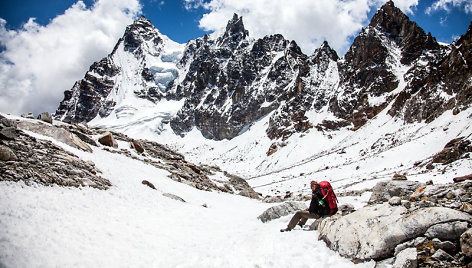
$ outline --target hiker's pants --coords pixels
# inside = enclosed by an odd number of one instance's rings
[[[319,215],[315,213],[311,213],[307,210],[302,210],[304,211],[299,211],[295,213],[295,214],[290,221],[287,228],[292,229],[298,224],[302,226],[305,224],[308,219],[316,219],[320,217]]]

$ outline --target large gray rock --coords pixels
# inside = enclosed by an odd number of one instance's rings
[[[432,226],[438,224],[457,221],[472,222],[472,216],[466,213],[447,208],[440,207],[422,208],[410,213],[404,206],[391,206],[387,203],[377,205],[369,206],[360,209],[346,216],[335,215],[321,222],[318,228],[320,235],[320,239],[324,240],[329,247],[338,252],[345,257],[362,260],[381,260],[393,256],[394,249],[399,244],[424,235],[427,230]]]
[[[45,122],[52,124],[52,115],[48,112],[44,112],[42,113],[38,116],[38,120],[39,119]]]
[[[10,148],[6,146],[0,145],[0,160],[5,161],[12,161],[17,160],[17,156],[15,154]]]
[[[448,240],[453,241],[458,240],[463,233],[468,229],[468,223],[466,222],[446,222],[448,223],[443,223],[434,225],[432,226],[426,231],[425,236],[431,238],[437,238],[441,240]]]
[[[93,151],[90,147],[74,134],[62,128],[47,124],[41,123],[35,123],[26,121],[22,121],[18,124],[18,128],[30,131],[39,134],[50,137],[58,141],[66,144],[72,147],[85,151],[91,152]]]
[[[259,219],[263,222],[265,222],[285,216],[293,213],[297,211],[304,210],[308,209],[308,207],[305,203],[297,202],[285,202],[285,203],[272,207],[263,212],[258,218]]]
[[[417,258],[417,251],[415,247],[411,248],[409,248],[405,249],[398,254],[395,258],[394,265],[392,265],[396,268],[416,268],[418,263]]]
[[[424,184],[418,182],[412,181],[381,181],[374,186],[372,190],[372,194],[368,202],[370,204],[376,204],[388,201],[391,197],[398,197],[407,196],[416,190],[420,187],[424,185]]]
[[[18,133],[16,127],[5,127],[0,129],[0,139],[6,139],[10,140],[15,139],[18,135]]]
[[[438,249],[431,257],[432,259],[440,261],[449,261],[455,259],[452,256],[443,250],[442,249]]]

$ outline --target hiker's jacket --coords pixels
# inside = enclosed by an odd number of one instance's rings
[[[322,202],[325,204],[321,205],[319,200],[323,200],[323,195],[322,193],[319,185],[316,185],[315,191],[314,189],[312,193],[312,198],[310,203],[309,210],[310,213],[315,213],[321,216],[329,214],[329,207],[326,201]]]

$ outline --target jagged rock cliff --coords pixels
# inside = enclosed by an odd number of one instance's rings
[[[302,52],[295,42],[286,40],[280,35],[267,36],[258,40],[249,39],[241,18],[235,14],[233,19],[229,21],[224,34],[216,39],[200,38],[188,44],[182,60],[186,62],[185,77],[180,83],[174,83],[172,90],[175,98],[185,98],[185,102],[182,108],[171,121],[171,127],[175,132],[180,133],[188,131],[195,126],[201,129],[203,135],[209,138],[222,139],[235,137],[248,125],[277,108],[281,102],[288,99],[294,86],[295,81],[300,72],[300,67],[305,65],[306,56]]]
[[[56,113],[56,118],[74,122],[89,121],[97,117],[119,119],[141,108],[129,99],[140,98],[159,104],[162,99],[180,101],[175,114],[169,114],[170,126],[175,133],[183,135],[195,127],[207,138],[220,140],[234,138],[262,117],[270,115],[270,119],[266,131],[268,137],[275,141],[284,141],[294,134],[312,130],[329,131],[347,127],[355,131],[386,108],[389,115],[409,123],[423,121],[430,122],[447,110],[453,110],[456,114],[471,104],[471,29],[454,43],[448,46],[438,44],[435,38],[425,32],[389,1],[374,15],[369,25],[361,31],[344,57],[339,57],[326,41],[310,56],[305,55],[294,41],[290,41],[277,34],[255,40],[250,38],[241,17],[235,14],[221,35],[206,36],[188,42],[185,47],[177,45],[161,34],[149,21],[142,17],[129,26],[111,54],[99,62],[93,64],[83,79],[77,82],[71,90],[65,91],[65,96]]]

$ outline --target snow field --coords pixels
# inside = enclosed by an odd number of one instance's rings
[[[279,229],[284,228],[292,215],[266,223],[259,221],[256,217],[271,205],[239,196],[221,193],[200,191],[187,185],[173,181],[167,177],[168,172],[118,154],[112,154],[94,146],[93,153],[82,152],[61,143],[55,142],[86,161],[91,160],[114,185],[108,190],[102,191],[86,187],[82,188],[48,187],[37,185],[26,186],[22,183],[0,182],[0,260],[0,264],[7,267],[223,267],[349,267],[355,265],[328,249],[324,243],[317,240],[317,232],[307,232],[299,229],[288,233],[280,233]],[[161,193],[171,193],[182,197],[186,203],[167,198]],[[157,191],[140,183],[144,178],[156,186]],[[372,262],[357,267],[373,267]],[[51,139],[35,134],[36,138]]]

